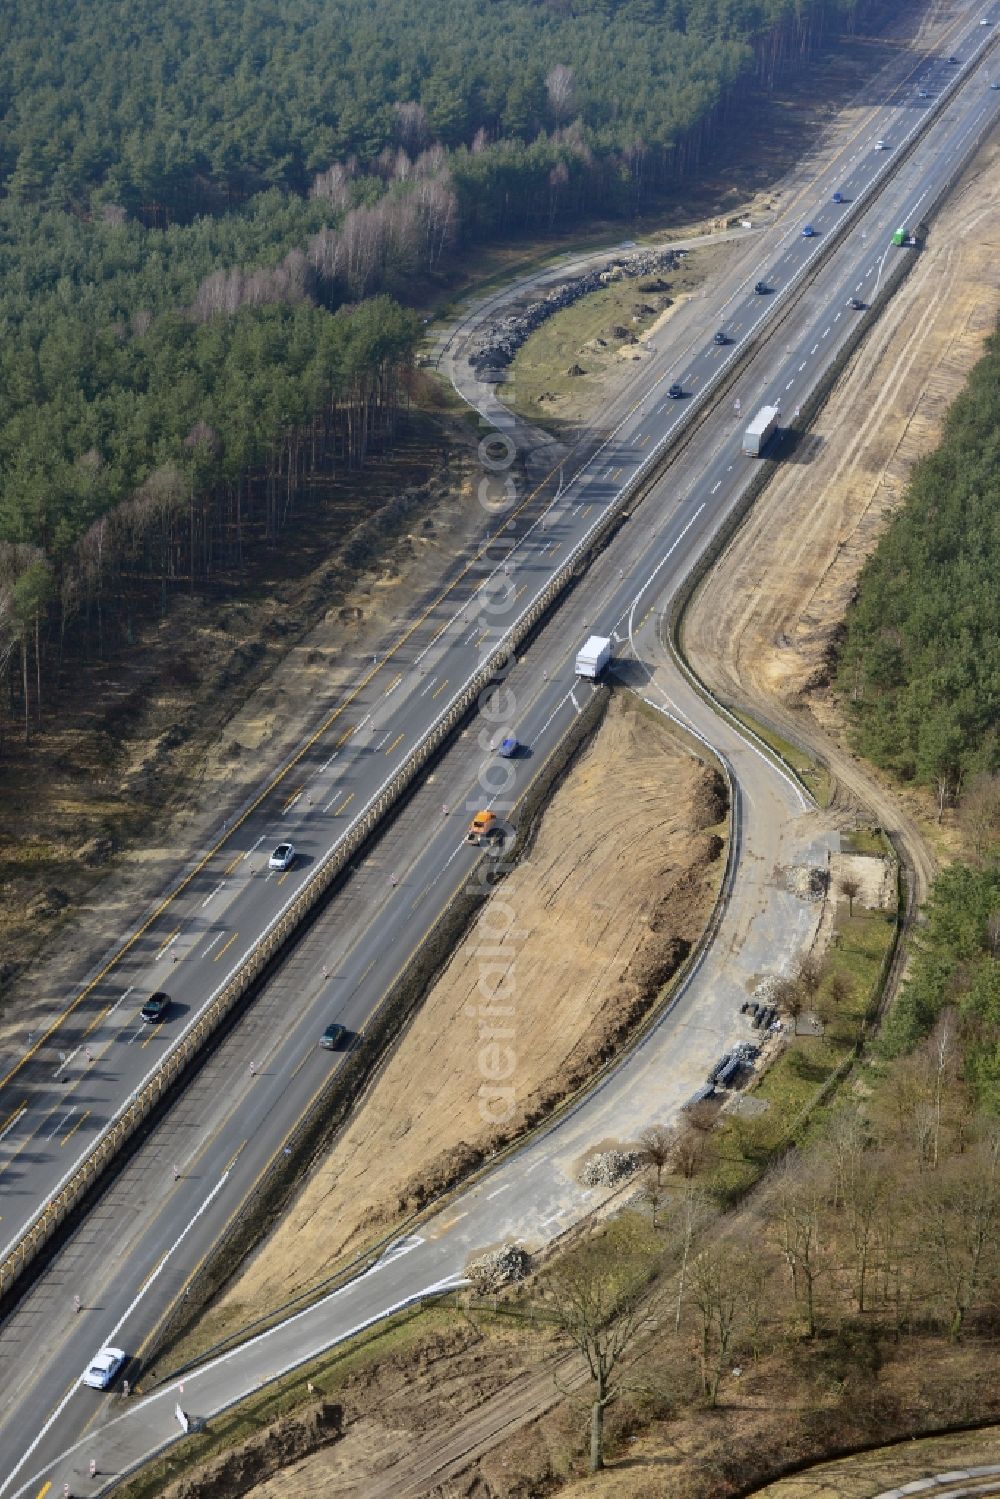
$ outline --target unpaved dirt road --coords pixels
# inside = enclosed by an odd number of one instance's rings
[[[623,698],[614,697],[604,724],[553,799],[533,848],[493,897],[426,999],[404,1040],[336,1147],[318,1167],[295,1206],[210,1319],[258,1314],[328,1275],[333,1265],[416,1210],[467,1165],[539,1117],[611,1054],[704,928],[722,874],[720,779],[688,756],[666,730]],[[508,1039],[514,1059],[512,1113],[500,1122],[485,1064],[497,1061],[482,1045]],[[483,1019],[484,996],[496,985],[495,1004],[510,1008],[507,1020]]]
[[[831,397],[814,430],[813,461],[793,467],[767,492],[688,615],[688,643],[697,666],[723,694],[750,702],[769,720],[817,748],[832,765],[845,812],[857,796],[902,837],[914,865],[918,895],[924,893],[937,861],[926,835],[926,804],[904,807],[877,775],[842,749],[828,691],[809,686],[824,675],[829,643],[846,609],[857,572],[902,493],[912,461],[934,445],[944,413],[965,379],[996,319],[1000,275],[1000,149],[986,148],[949,207],[940,215],[920,262]],[[468,1494],[510,1491],[500,1476],[525,1448],[511,1429],[542,1414],[551,1403],[551,1382],[539,1371],[507,1396],[495,1396],[461,1418],[451,1411],[422,1434],[403,1462],[397,1458],[381,1478],[374,1477],[380,1462],[353,1466],[356,1485],[366,1465],[369,1475],[353,1492],[414,1493]],[[657,1445],[641,1440],[622,1469],[576,1484],[567,1493],[632,1495],[651,1492],[669,1466]],[[279,1490],[278,1482],[259,1493],[320,1493],[327,1471],[322,1453],[282,1475],[295,1487]],[[979,1447],[966,1436],[959,1459],[970,1463]],[[809,1488],[810,1493],[853,1494],[854,1488]],[[489,1447],[492,1428],[495,1446],[481,1466],[476,1455]],[[330,1492],[352,1492],[342,1479]]]

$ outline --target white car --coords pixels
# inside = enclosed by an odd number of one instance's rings
[[[123,1350],[112,1347],[104,1347],[98,1352],[81,1378],[81,1383],[95,1389],[103,1390],[108,1388],[126,1361],[126,1355]]]
[[[291,843],[282,843],[277,846],[268,861],[268,867],[272,870],[284,871],[290,868],[295,858],[295,849]]]
[[[890,149],[889,143],[883,139],[878,139],[875,145],[875,150],[881,151]]]

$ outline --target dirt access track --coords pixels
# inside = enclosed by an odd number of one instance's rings
[[[601,727],[553,798],[529,853],[495,893],[427,996],[412,1026],[340,1140],[316,1170],[292,1210],[209,1319],[212,1330],[262,1313],[327,1275],[336,1262],[387,1231],[499,1143],[543,1116],[617,1049],[622,1037],[647,1009],[704,927],[721,877],[724,805],[721,777],[690,757],[663,725],[616,693]],[[512,1113],[496,1125],[483,1090],[483,975],[510,1014],[487,1025],[515,1054]]]
[[[697,667],[725,694],[749,703],[800,741],[815,745],[835,768],[838,798],[853,790],[876,808],[885,825],[903,828],[924,890],[936,861],[924,835],[931,807],[915,794],[901,807],[893,790],[837,746],[841,728],[826,682],[829,650],[863,562],[903,493],[912,462],[935,445],[945,411],[979,357],[1000,305],[1000,148],[992,144],[983,150],[938,218],[912,272],[842,378],[813,428],[811,461],[790,466],[769,488],[692,605],[687,624],[689,651]],[[484,1401],[465,1413],[448,1392],[452,1361],[436,1375],[432,1364],[415,1362],[412,1388],[425,1381],[437,1388],[443,1406],[394,1423],[408,1428],[406,1472],[415,1471],[417,1454],[424,1483],[411,1491],[472,1495],[523,1493],[526,1472],[544,1472],[544,1452],[567,1415],[561,1407],[542,1417],[553,1401],[551,1376],[537,1375],[516,1412],[498,1396],[494,1413],[495,1450],[472,1462],[467,1454],[487,1447],[492,1404]],[[820,1470],[762,1491],[776,1499],[808,1494],[855,1499],[920,1475],[976,1462],[998,1461],[995,1432],[956,1438],[952,1450],[927,1452],[910,1442],[904,1452],[917,1460],[898,1469],[888,1460],[875,1476],[874,1454],[828,1474]],[[667,1450],[662,1431],[636,1437],[624,1461],[561,1491],[568,1496],[657,1496],[675,1488],[677,1449]],[[338,1474],[333,1450],[311,1456],[257,1494],[387,1493],[376,1479],[386,1436],[380,1428],[367,1453],[348,1438],[338,1456],[351,1452],[350,1475]],[[696,1442],[680,1471],[696,1471],[700,1453]]]
[[[876,771],[835,750],[844,740],[843,719],[828,685],[834,644],[863,564],[902,499],[913,462],[936,445],[947,409],[961,389],[1000,313],[1000,143],[993,141],[982,149],[933,227],[910,275],[862,345],[791,463],[782,467],[700,590],[684,621],[684,644],[694,667],[723,699],[759,705],[768,722],[830,762],[840,786],[866,802],[886,826],[905,832],[916,867],[919,895],[925,894],[936,854],[948,854],[948,840],[937,832],[928,795],[890,785]]]

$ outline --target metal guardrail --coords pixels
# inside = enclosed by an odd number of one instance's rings
[[[40,1210],[24,1233],[0,1262],[0,1296],[6,1295],[204,1046],[340,874],[441,745],[571,582],[586,557],[599,547],[629,507],[655,479],[666,455],[690,439],[693,415],[704,416],[706,406],[760,347],[764,315],[744,342],[737,359],[723,366],[688,406],[689,418],[682,428],[662,438],[527,609],[504,634],[394,774],[378,790],[341,840],[323,859],[308,883],[271,923],[236,972],[226,982],[152,1076],[118,1111],[70,1177]],[[881,174],[856,197],[849,211],[789,284],[783,315],[787,316],[808,283],[839,244],[872,197],[890,180]],[[978,63],[997,41],[996,35],[985,42],[976,55],[922,117],[894,158],[894,167],[907,156],[967,78],[970,67]],[[947,182],[924,213],[930,213],[952,185]],[[976,139],[975,149],[992,126],[992,122]]]

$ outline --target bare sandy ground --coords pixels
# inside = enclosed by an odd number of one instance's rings
[[[329,1273],[332,1266],[410,1214],[453,1174],[456,1159],[474,1163],[499,1135],[483,1110],[479,1066],[482,947],[510,954],[502,984],[513,1009],[515,1114],[503,1134],[539,1117],[615,1049],[624,1030],[653,1002],[660,985],[704,927],[721,872],[718,824],[722,810],[714,774],[688,757],[665,730],[622,699],[614,698],[603,727],[555,795],[530,854],[494,896],[428,996],[406,1037],[338,1144],[315,1171],[292,1211],[232,1289],[214,1316],[234,1316],[280,1302]]]
[[[787,465],[763,495],[694,602],[685,624],[685,641],[698,668],[722,694],[809,711],[824,730],[842,738],[842,721],[827,683],[831,648],[850,602],[859,571],[903,497],[912,464],[936,444],[945,414],[980,355],[1000,310],[1000,145],[985,147],[934,227],[913,271],[856,356],[807,440],[806,461]],[[904,797],[927,824],[933,815],[929,797]]]

